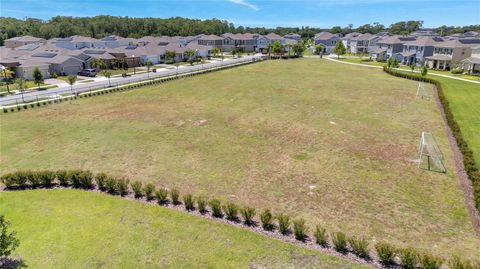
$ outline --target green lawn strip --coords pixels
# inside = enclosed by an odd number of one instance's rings
[[[269,61],[141,88],[136,90],[74,101],[76,105],[65,103],[56,105],[56,109],[38,109],[2,115],[1,157],[0,169],[5,172],[27,169],[87,169],[154,183],[158,186],[176,187],[194,195],[207,194],[224,199],[232,199],[240,204],[246,203],[258,209],[267,208],[305,219],[310,226],[322,222],[330,232],[340,230],[353,235],[365,235],[368,240],[386,240],[397,246],[414,246],[445,257],[458,253],[468,259],[476,256],[480,241],[474,234],[455,172],[455,168],[443,121],[435,102],[415,100],[416,82],[389,76],[381,71],[315,59],[299,59],[282,61]],[[446,174],[432,173],[416,168],[417,147],[422,130],[434,133],[445,156]]]
[[[53,86],[55,85],[46,84],[44,83],[36,84],[32,81],[26,81],[26,88],[35,88],[39,86],[42,87],[49,86]],[[8,87],[10,91],[19,89],[15,83],[11,83],[13,84],[9,84]],[[6,85],[2,85],[1,87],[0,85],[0,91],[7,91],[7,87]]]
[[[12,224],[12,228],[17,232],[21,244],[15,254],[23,258],[29,268],[90,268],[95,267],[118,268],[239,268],[264,267],[275,268],[279,267],[324,268],[372,268],[354,263],[316,251],[305,249],[239,228],[205,219],[155,205],[147,205],[132,201],[97,193],[73,190],[35,190],[33,191],[0,192],[0,211]]]

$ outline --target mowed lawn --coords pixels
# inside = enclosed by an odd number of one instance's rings
[[[245,230],[158,206],[144,204],[98,193],[70,190],[37,190],[17,192],[0,193],[0,213],[10,220],[13,228],[17,231],[21,245],[14,255],[22,257],[28,268],[262,268],[266,266],[272,268],[373,268],[352,263],[341,258],[327,255],[318,251],[309,250]]]
[[[445,256],[459,254],[467,258],[477,257],[480,241],[474,234],[455,172],[450,147],[446,135],[444,123],[434,101],[415,100],[417,83],[387,75],[381,71],[315,59],[270,61],[203,75],[127,92],[112,94],[1,116],[1,170],[5,172],[21,169],[87,169],[154,183],[158,186],[177,187],[182,193],[205,194],[260,208],[268,208],[306,219],[310,225],[322,223],[331,231],[342,231],[352,235],[364,235],[371,241],[386,240],[399,246],[412,246]],[[417,169],[417,148],[422,130],[435,135],[445,156],[446,175]]]

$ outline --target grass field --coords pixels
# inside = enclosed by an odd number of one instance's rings
[[[309,250],[253,233],[249,231],[157,206],[143,204],[97,193],[68,190],[37,190],[11,193],[0,193],[0,214],[4,214],[18,234],[21,245],[15,254],[21,256],[29,268],[262,268],[268,264],[270,268],[371,268],[367,266],[354,264],[343,259],[327,255],[317,251]]]
[[[159,186],[177,187],[183,192],[216,196],[260,208],[269,208],[307,219],[309,223],[324,223],[330,231],[342,230],[350,234],[364,235],[371,240],[386,240],[400,246],[411,245],[446,257],[454,253],[469,258],[477,257],[480,241],[475,237],[454,169],[454,165],[443,122],[435,103],[414,99],[417,83],[387,75],[380,71],[315,59],[302,59],[285,61],[271,61],[218,72],[137,90],[81,100],[18,113],[2,115],[1,156],[1,170],[6,172],[23,168],[38,169],[83,168],[155,183]],[[447,173],[441,174],[419,170],[416,165],[418,140],[422,131],[432,132],[436,137],[445,156]]]

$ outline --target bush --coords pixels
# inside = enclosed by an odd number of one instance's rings
[[[237,221],[238,219],[238,206],[232,202],[228,202],[227,204],[223,206],[223,211],[225,212],[226,216],[227,219],[231,221]]]
[[[453,74],[463,74],[464,70],[462,69],[452,69],[451,72]]]
[[[117,179],[113,177],[108,177],[105,182],[106,188],[107,191],[112,194],[116,194],[117,192]]]
[[[168,195],[168,190],[164,188],[160,188],[160,189],[156,191],[155,196],[159,204],[166,204],[168,201],[167,197]]]
[[[63,170],[60,170],[56,171],[56,177],[58,180],[61,186],[68,186],[70,182],[67,176],[67,171]]]
[[[353,253],[359,257],[364,259],[368,259],[369,257],[368,241],[364,238],[362,238],[350,237],[348,240],[349,243]]]
[[[293,220],[293,227],[295,238],[300,241],[304,241],[307,237],[308,228],[306,227],[305,220],[303,219]]]
[[[450,268],[453,269],[475,269],[480,268],[479,266],[475,267],[475,265],[468,261],[464,260],[463,260],[457,256],[454,256],[450,262],[449,263]]]
[[[181,204],[179,197],[179,193],[178,189],[174,188],[172,188],[170,192],[170,196],[172,200],[172,202],[174,205],[178,205]]]
[[[8,188],[10,188],[16,185],[17,184],[16,177],[13,173],[7,173],[9,174],[2,175],[0,179],[1,182]]]
[[[80,173],[79,171],[71,170],[72,171],[67,171],[67,179],[71,182],[73,187],[76,188],[81,188],[81,184],[79,174]]]
[[[256,213],[255,209],[251,207],[243,207],[241,210],[241,214],[243,218],[245,224],[249,226],[253,225],[254,224],[254,220],[253,219]]]
[[[40,171],[38,173],[40,177],[41,184],[45,187],[50,187],[53,183],[55,179],[55,173],[51,171]]]
[[[136,181],[131,184],[132,190],[134,194],[135,198],[139,198],[143,196],[142,185],[142,183],[138,181]]]
[[[104,191],[106,190],[106,185],[107,175],[104,173],[100,173],[95,176],[95,181],[99,190]]]
[[[221,207],[221,201],[217,199],[214,199],[210,200],[209,204],[212,210],[212,216],[218,218],[224,217],[223,216],[222,210]]]
[[[24,171],[25,175],[26,179],[27,177],[28,182],[30,182],[32,188],[38,188],[40,186],[41,182],[40,176],[36,173],[29,171],[25,172]]]
[[[290,218],[288,215],[284,214],[278,214],[276,218],[277,218],[278,222],[279,225],[278,225],[280,233],[284,235],[288,234],[290,231]]]
[[[10,224],[5,218],[3,215],[0,215],[0,267],[2,264],[2,259],[5,257],[9,257],[12,252],[19,246],[19,241],[16,237],[16,233],[13,231],[9,232]],[[9,267],[8,266],[7,264],[5,268]]]
[[[155,187],[152,183],[147,183],[143,189],[143,191],[148,202],[149,201],[153,199],[154,199]]]
[[[272,231],[274,228],[273,220],[274,218],[270,210],[268,209],[266,209],[261,213],[260,218],[262,224],[262,228],[267,231]]]
[[[320,225],[316,225],[316,230],[315,228],[314,236],[316,240],[316,243],[324,247],[327,247],[328,245],[328,236],[326,232],[326,229]]]
[[[375,248],[380,259],[381,263],[387,266],[393,264],[396,253],[397,252],[395,248],[391,245],[387,243],[382,242],[378,242],[377,244],[376,242]]]
[[[399,251],[399,253],[401,261],[400,263],[403,268],[408,269],[415,269],[418,262],[418,253],[412,248],[406,248]]]
[[[93,182],[94,176],[93,178],[93,173],[89,171],[80,171],[80,173],[78,174],[80,182],[80,187],[86,189],[92,189],[93,187]]]
[[[343,253],[347,251],[347,239],[345,234],[341,232],[337,232],[332,234],[332,240],[335,250],[339,252]]]
[[[196,198],[198,209],[201,214],[203,214],[207,212],[207,202],[208,204],[207,198],[203,196],[200,196]]]
[[[184,195],[183,199],[186,211],[193,211],[195,209],[194,204],[193,196],[190,194],[186,194],[188,195]]]
[[[127,179],[121,178],[123,179],[117,179],[117,189],[120,195],[123,196],[128,194],[128,190],[129,180]]]
[[[419,258],[421,266],[424,269],[440,269],[443,263],[443,259],[436,257],[430,254],[425,253],[421,255],[420,256]]]

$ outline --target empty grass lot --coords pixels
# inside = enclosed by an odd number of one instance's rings
[[[0,214],[4,214],[18,234],[21,245],[15,254],[23,258],[28,268],[262,268],[266,267],[275,268],[372,268],[352,263],[340,258],[327,255],[317,251],[309,250],[276,240],[242,229],[153,205],[147,205],[103,194],[71,190],[37,190],[8,193],[0,193]]]
[[[447,257],[454,253],[470,259],[478,256],[480,240],[475,237],[456,175],[443,121],[434,101],[415,100],[416,82],[389,76],[381,71],[316,59],[270,61],[208,74],[127,92],[112,94],[1,116],[1,170],[6,172],[21,169],[65,169],[82,168],[154,183],[159,186],[178,187],[183,193],[208,194],[259,208],[269,208],[307,219],[310,224],[323,223],[331,231],[341,230],[349,234],[364,235],[371,240],[386,240],[399,246],[411,245]],[[418,142],[422,131],[433,132],[445,156],[447,173],[443,174],[419,170],[416,165]]]

